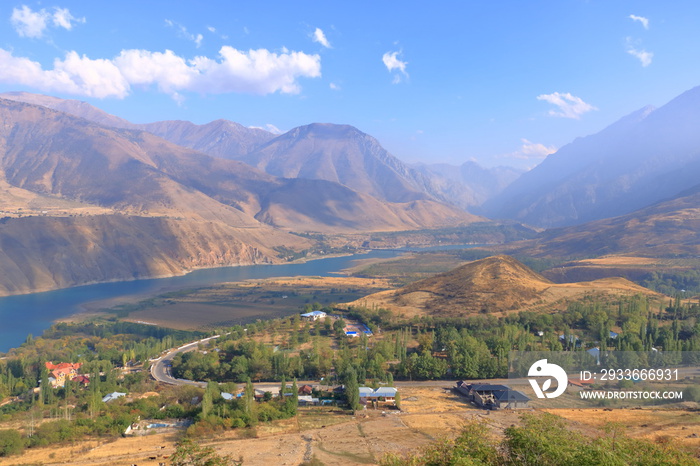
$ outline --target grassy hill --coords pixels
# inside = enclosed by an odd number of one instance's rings
[[[657,295],[651,291],[622,278],[609,278],[585,282],[556,284],[508,256],[493,256],[466,264],[450,271],[412,283],[402,288],[373,294],[348,304],[369,307],[377,306],[386,308],[406,317],[429,315],[444,317],[460,317],[484,313],[500,315],[527,310],[548,311],[564,309],[568,302],[590,295],[633,295],[638,294]]]

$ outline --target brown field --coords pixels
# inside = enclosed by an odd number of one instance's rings
[[[354,416],[327,408],[302,408],[297,418],[259,425],[254,432],[243,430],[228,431],[213,438],[197,441],[201,445],[214,447],[217,452],[243,458],[248,466],[295,465],[314,459],[328,465],[352,465],[375,464],[388,452],[410,453],[440,438],[455,436],[466,422],[474,420],[486,423],[496,440],[508,426],[519,423],[520,412],[506,411],[487,412],[475,408],[449,389],[450,382],[445,387],[435,386],[402,387],[402,412],[391,409],[366,410]],[[26,450],[22,456],[0,459],[0,466],[16,464],[77,465],[93,466],[126,465],[154,466],[167,461],[180,434],[176,433],[156,433],[140,437],[126,437],[111,441],[93,440],[62,446]],[[653,440],[670,439],[682,448],[696,451],[700,446],[700,439],[692,436],[700,433],[700,413],[690,409],[618,409],[611,411],[600,409],[569,409],[545,410],[568,420],[572,429],[597,434],[606,423],[616,422],[625,427],[629,436]]]
[[[670,439],[678,446],[689,451],[696,452],[700,451],[700,414],[697,410],[697,406],[693,406],[689,410],[675,409],[618,409],[607,411],[603,409],[551,409],[546,411],[555,414],[580,425],[598,428],[610,423],[617,423],[623,427],[627,435],[637,438],[643,438],[654,441]]]
[[[451,270],[464,264],[466,262],[453,254],[445,253],[430,253],[414,254],[408,253],[397,258],[383,259],[370,259],[357,261],[355,266],[342,271],[352,276],[363,277],[374,277],[386,279],[399,286],[437,274]]]
[[[351,277],[290,277],[220,284],[212,287],[190,290],[172,291],[147,300],[145,296],[134,297],[130,300],[96,302],[86,307],[86,312],[68,317],[64,321],[85,320],[101,316],[106,312],[121,315],[122,320],[155,324],[160,326],[185,330],[207,330],[215,328],[286,316],[301,312],[306,304],[317,302],[323,305],[354,300],[371,293],[389,288],[388,280]]]
[[[604,256],[596,258],[578,261],[575,263],[582,265],[591,264],[589,265],[610,266],[640,266],[659,265],[659,263],[664,261],[657,259],[644,257],[622,256]]]
[[[630,296],[638,294],[646,294],[660,299],[661,295],[621,279],[611,278],[589,282],[554,284],[550,284],[542,289],[537,297],[528,301],[521,301],[511,310],[502,310],[490,311],[489,315],[504,316],[512,312],[528,311],[539,312],[548,312],[565,309],[569,302],[578,300],[586,296],[597,295],[601,297],[610,296]],[[348,303],[347,306],[378,307],[389,309],[400,317],[409,319],[418,316],[430,315],[437,306],[432,304],[439,295],[426,291],[420,291],[399,295],[396,290],[384,290]],[[470,310],[465,306],[461,306],[454,301],[455,312],[448,306],[438,308],[441,316],[456,315],[462,316],[479,313],[479,311]]]

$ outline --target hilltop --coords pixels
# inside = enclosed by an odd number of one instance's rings
[[[580,298],[587,294],[612,295],[657,294],[622,278],[609,278],[587,282],[555,284],[511,257],[501,255],[470,262],[457,268],[411,284],[399,289],[376,293],[348,304],[368,307],[375,306],[387,308],[406,317],[417,315],[432,315],[440,317],[460,317],[477,314],[503,314],[528,310],[549,311],[565,308],[567,302]]]

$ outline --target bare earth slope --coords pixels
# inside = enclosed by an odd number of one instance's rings
[[[543,311],[560,309],[566,306],[567,301],[579,298],[587,294],[615,295],[624,294],[656,294],[623,278],[611,278],[589,282],[555,284],[508,256],[494,256],[466,264],[451,271],[410,284],[400,289],[373,294],[349,304],[354,305],[384,307],[407,317],[418,315],[432,315],[438,317],[461,317],[478,314],[502,314],[533,309]]]

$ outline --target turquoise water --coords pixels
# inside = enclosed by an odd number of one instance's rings
[[[353,265],[352,262],[358,259],[375,258],[388,258],[397,256],[401,252],[388,250],[377,250],[369,253],[350,256],[327,258],[301,263],[277,265],[261,265],[204,269],[195,271],[183,276],[164,278],[95,284],[46,292],[0,298],[0,352],[4,352],[21,344],[29,334],[38,336],[57,319],[71,315],[81,310],[80,305],[94,301],[136,294],[156,294],[166,289],[182,289],[207,286],[222,282],[290,276],[327,276]]]

